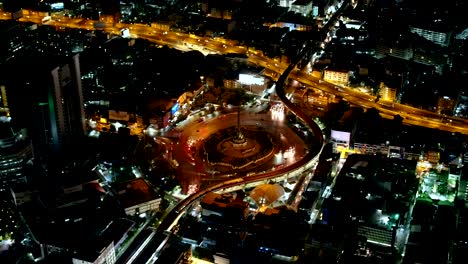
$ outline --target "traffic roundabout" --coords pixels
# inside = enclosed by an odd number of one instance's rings
[[[286,120],[280,120],[276,118],[279,113],[267,112],[256,112],[248,107],[237,113],[215,114],[210,117],[196,117],[177,128],[181,132],[173,140],[172,159],[177,160],[176,177],[182,188],[182,192],[187,193],[201,189],[210,184],[223,181],[227,179],[259,174],[276,170],[282,167],[286,167],[303,158],[308,152],[304,139],[291,128]],[[239,126],[238,119],[241,120]]]

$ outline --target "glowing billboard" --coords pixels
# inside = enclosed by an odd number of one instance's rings
[[[335,130],[331,130],[331,139],[332,141],[337,142],[349,144],[350,140],[350,132],[339,131]]]
[[[58,3],[54,3],[50,4],[51,9],[54,10],[60,10],[64,9],[64,3],[62,2],[56,2]]]
[[[130,38],[130,32],[128,28],[125,28],[121,30],[121,36],[124,38]]]
[[[179,108],[179,103],[178,102],[174,104],[171,109],[171,114],[174,115],[177,111]]]
[[[239,74],[239,81],[241,84],[252,85],[264,85],[264,78],[262,77],[258,77],[248,74]]]

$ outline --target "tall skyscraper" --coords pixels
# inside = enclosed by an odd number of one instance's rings
[[[85,126],[79,55],[77,54],[71,57],[29,56],[21,57],[5,64],[3,80],[8,100],[12,123],[17,129],[26,128],[32,139],[36,159],[46,159],[51,156],[62,156],[70,150],[72,145],[83,137]]]

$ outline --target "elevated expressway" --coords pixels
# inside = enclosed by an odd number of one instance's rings
[[[143,24],[130,24],[118,23],[114,25],[106,24],[98,28],[94,27],[99,22],[81,18],[70,18],[54,14],[51,19],[44,22],[44,18],[47,13],[28,10],[23,10],[24,16],[18,20],[24,22],[30,22],[52,26],[59,28],[73,28],[85,30],[102,30],[108,33],[119,35],[122,28],[129,28],[131,37],[136,38],[142,38],[161,45],[166,45],[183,50],[198,50],[205,54],[210,53],[229,54],[227,53],[243,54],[247,54],[249,62],[263,67],[276,74],[276,76],[281,75],[289,65],[278,63],[262,55],[262,52],[250,51],[245,46],[239,46],[236,41],[219,38],[209,38],[178,32],[165,31]],[[321,90],[327,93],[342,97],[351,104],[366,108],[374,108],[378,110],[384,118],[392,118],[396,115],[400,115],[403,119],[403,123],[409,125],[413,125],[436,129],[468,135],[468,120],[462,118],[442,115],[429,111],[401,104],[381,101],[374,103],[375,97],[354,90],[337,86],[323,81],[294,68],[290,73],[289,77],[305,84],[314,89]],[[0,12],[0,20],[4,20],[11,19],[11,14],[6,12]],[[322,32],[327,32],[333,25],[328,23],[322,28]],[[329,20],[336,21],[336,17]]]

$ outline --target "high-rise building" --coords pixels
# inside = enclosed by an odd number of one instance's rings
[[[454,110],[456,105],[456,100],[447,96],[441,96],[438,98],[437,105],[437,113],[447,115],[453,115]]]
[[[338,84],[342,84],[347,85],[349,81],[349,71],[345,70],[337,69],[325,69],[324,72],[323,79],[326,81]]]
[[[448,46],[450,41],[452,32],[446,29],[438,29],[426,28],[419,26],[410,26],[410,31],[436,44],[443,46]]]
[[[45,159],[51,155],[56,156],[66,153],[73,144],[84,136],[84,112],[80,70],[79,55],[77,54],[71,57],[31,56],[20,57],[3,65],[3,85],[6,89],[6,93],[13,126],[18,129],[26,128],[32,139],[36,159]]]
[[[382,82],[381,82],[379,90],[379,95],[382,101],[383,100],[389,101],[391,102],[395,102],[397,98],[397,88],[393,87],[389,87],[386,83]]]

